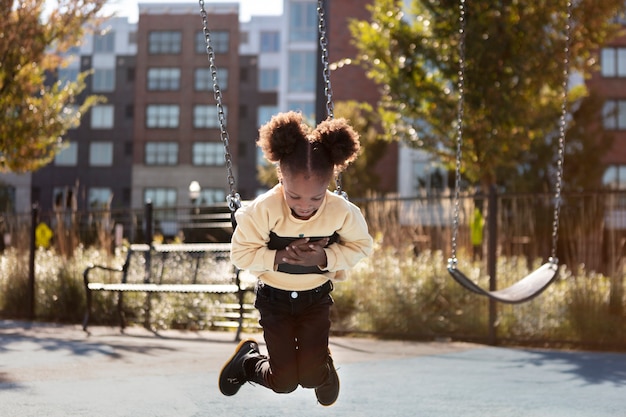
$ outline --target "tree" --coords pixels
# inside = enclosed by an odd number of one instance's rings
[[[83,91],[86,74],[81,74],[76,81],[63,81],[47,82],[51,79],[56,79],[55,71],[67,64],[67,56],[63,55],[71,47],[77,45],[90,25],[97,23],[97,15],[107,0],[60,0],[56,2],[56,8],[44,17],[46,2],[39,0],[23,0],[19,1],[1,1],[3,12],[0,18],[0,171],[23,172],[33,171],[48,163],[63,146],[62,137],[68,129],[78,124],[83,113],[97,101],[97,97],[88,97],[78,103],[79,95]]]
[[[466,0],[465,55],[465,84],[463,124],[464,135],[463,162],[464,176],[471,182],[488,186],[502,182],[498,175],[518,168],[520,162],[532,157],[533,144],[549,143],[552,157],[556,151],[554,139],[561,110],[566,17],[566,1],[540,2],[533,0],[508,1]],[[413,0],[407,10],[401,0],[374,0],[370,6],[371,21],[352,21],[350,28],[360,56],[359,62],[367,71],[367,75],[382,87],[381,114],[386,135],[437,155],[452,168],[456,157],[456,140],[459,57],[459,0]],[[620,29],[614,18],[624,7],[623,0],[582,0],[574,3],[572,10],[570,70],[587,76],[598,65],[593,53]],[[583,84],[569,89],[568,102],[575,103],[587,94]]]

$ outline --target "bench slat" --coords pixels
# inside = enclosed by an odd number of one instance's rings
[[[238,285],[230,284],[153,284],[113,283],[109,284],[99,283],[88,283],[88,289],[94,291],[112,291],[135,292],[157,292],[180,293],[218,293],[222,294],[229,293],[239,293]]]

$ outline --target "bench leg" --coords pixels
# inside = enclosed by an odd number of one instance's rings
[[[93,268],[89,267],[84,270],[83,275],[85,289],[86,297],[86,301],[85,310],[82,327],[84,331],[88,333],[87,326],[88,328],[88,321],[89,321],[92,302],[92,296],[91,291],[88,286],[89,283],[88,276],[89,271]]]
[[[120,331],[123,332],[126,326],[126,322],[124,313],[123,302],[123,292],[119,291],[121,292],[118,292],[118,314],[120,326]]]

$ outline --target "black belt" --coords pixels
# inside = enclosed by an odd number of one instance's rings
[[[321,286],[309,290],[299,291],[282,290],[268,285],[260,281],[257,286],[257,291],[275,300],[286,300],[288,299],[294,301],[301,299],[311,299],[314,297],[325,295],[331,292],[334,288],[331,280],[329,280]]]

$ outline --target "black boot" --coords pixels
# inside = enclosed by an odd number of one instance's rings
[[[246,359],[257,357],[260,354],[257,342],[253,339],[248,339],[240,342],[231,358],[225,364],[220,372],[219,381],[219,388],[222,393],[227,396],[231,396],[236,394],[244,383],[249,380],[244,367],[244,363]]]
[[[340,384],[338,375],[334,366],[332,358],[329,353],[328,360],[328,365],[329,371],[328,376],[325,382],[320,386],[315,388],[315,393],[318,401],[321,405],[325,406],[329,406],[333,405],[336,401],[338,397],[340,388]]]

